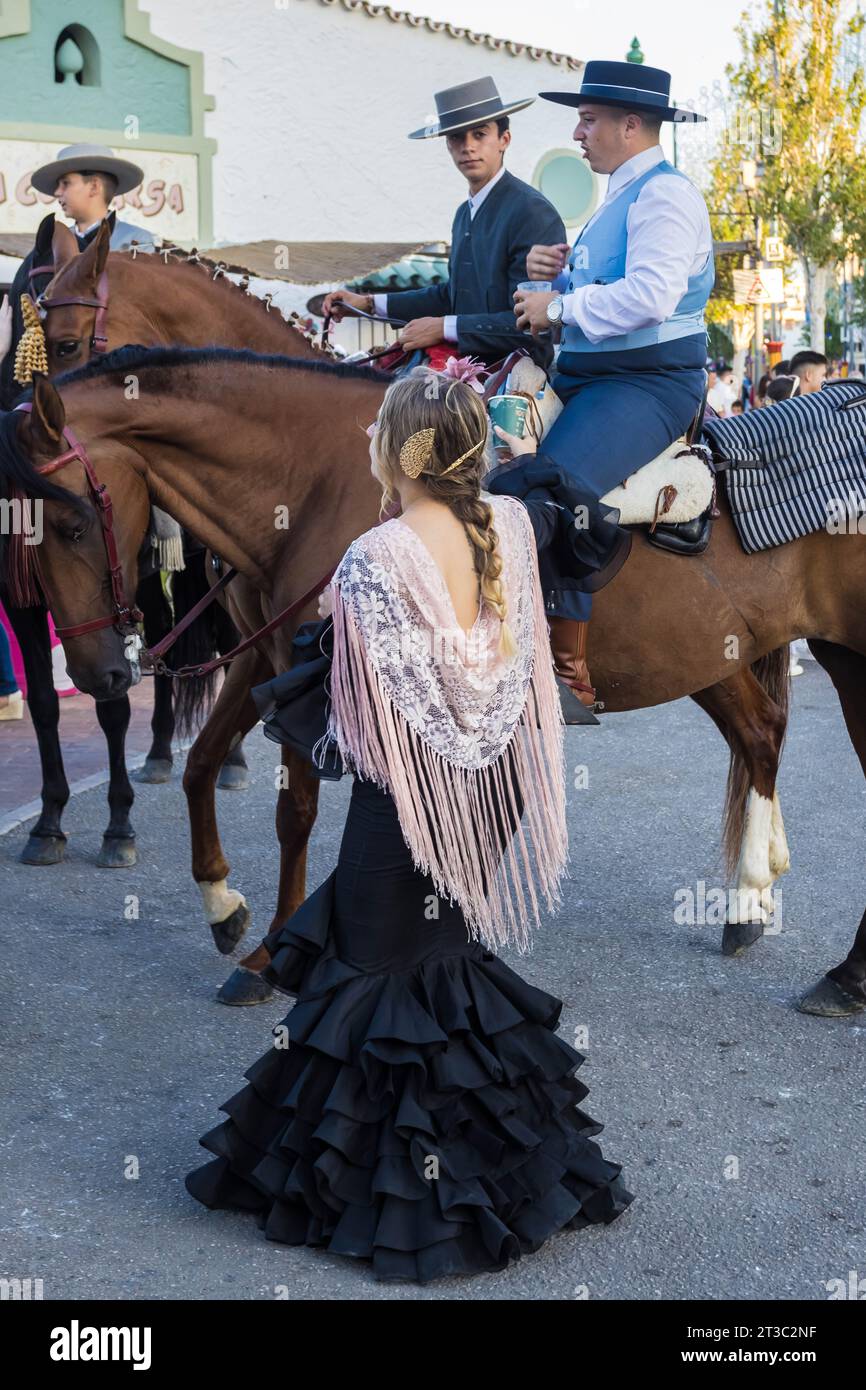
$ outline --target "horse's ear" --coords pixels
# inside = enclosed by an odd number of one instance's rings
[[[64,403],[47,375],[33,372],[33,400],[32,409],[29,415],[32,440],[37,452],[56,452],[62,441],[66,421]]]
[[[80,269],[94,288],[98,279],[105,267],[109,251],[111,231],[108,221],[104,220],[92,241],[81,254]]]
[[[51,241],[55,274],[71,261],[79,256],[79,248],[75,235],[64,223],[55,220]],[[45,219],[40,230],[44,227],[48,219]]]
[[[36,234],[35,242],[36,264],[43,264],[51,255],[53,234],[55,225],[55,217],[54,213],[49,213],[42,219]]]

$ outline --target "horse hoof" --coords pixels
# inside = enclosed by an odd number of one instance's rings
[[[836,981],[825,976],[798,1003],[797,1008],[801,1012],[822,1017],[833,1018],[852,1016],[866,1009],[866,1003],[847,993]]]
[[[20,855],[19,862],[26,865],[37,866],[45,866],[57,864],[63,861],[65,857],[66,836],[61,835],[53,836],[36,836],[31,834],[24,849]]]
[[[724,927],[721,948],[723,955],[733,957],[741,955],[763,935],[764,927],[761,922],[747,922],[743,923],[726,923]]]
[[[217,787],[223,790],[234,790],[239,791],[249,789],[249,772],[246,766],[235,764],[223,764],[217,780]]]
[[[135,780],[141,783],[152,784],[161,784],[169,781],[172,773],[172,763],[171,759],[152,758],[148,757],[142,767],[133,775]]]
[[[211,928],[218,951],[222,954],[230,955],[248,929],[251,918],[251,914],[246,904],[242,902],[227,918],[220,922],[211,924]]]
[[[218,1002],[232,1006],[250,1006],[266,1002],[274,996],[274,989],[266,983],[261,976],[242,967],[237,967],[228,978],[217,993]]]
[[[137,851],[135,839],[122,839],[112,838],[105,836],[103,840],[102,847],[96,861],[96,867],[113,869],[133,867],[137,862]]]

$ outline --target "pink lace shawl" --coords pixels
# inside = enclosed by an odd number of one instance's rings
[[[499,655],[500,622],[484,603],[469,635],[460,628],[443,575],[420,537],[399,517],[361,535],[348,549],[333,579],[334,645],[330,731],[350,767],[391,792],[415,865],[431,876],[438,893],[461,906],[471,935],[493,948],[510,941],[525,951],[539,916],[539,897],[552,909],[558,903],[567,854],[562,716],[552,666],[532,528],[523,504],[509,497],[489,497],[500,542],[509,621],[518,654],[508,662]],[[501,831],[504,821],[518,827],[511,838]]]

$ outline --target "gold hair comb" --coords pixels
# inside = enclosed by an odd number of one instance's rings
[[[417,478],[430,462],[432,457],[435,428],[425,428],[409,436],[403,444],[400,453],[400,465],[406,475],[412,479]]]
[[[471,455],[476,452],[479,448],[483,446],[486,441],[486,436],[473,446],[447,467],[439,476],[444,476],[449,473],[467,459]]]

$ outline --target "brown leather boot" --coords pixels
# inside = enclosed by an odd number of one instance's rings
[[[556,673],[568,686],[584,706],[591,707],[595,704],[595,691],[590,682],[586,656],[588,622],[553,616],[549,620],[551,649]]]

